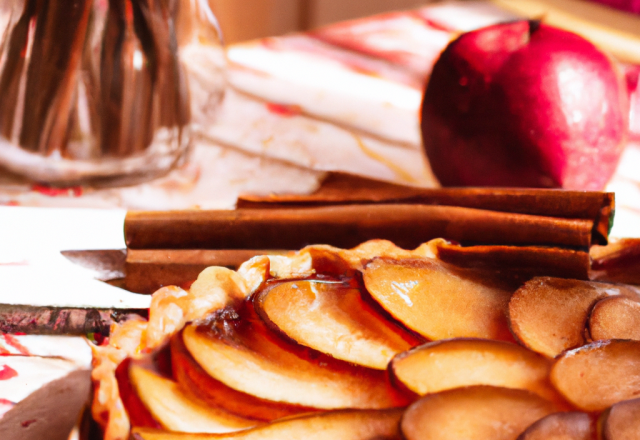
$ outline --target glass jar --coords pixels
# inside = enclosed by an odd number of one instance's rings
[[[102,185],[131,184],[164,174],[182,160],[189,151],[195,111],[198,120],[213,116],[224,88],[224,57],[220,32],[215,19],[205,0],[0,0],[0,29],[4,30],[0,49],[0,166],[40,182],[59,185],[92,184]],[[190,97],[191,81],[197,89],[193,104]],[[202,61],[210,63],[207,72],[202,72]]]

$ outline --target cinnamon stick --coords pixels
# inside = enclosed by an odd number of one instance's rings
[[[96,112],[100,117],[100,148],[103,155],[115,157],[125,157],[146,149],[152,141],[156,123],[153,119],[153,96],[155,92],[153,78],[155,65],[149,67],[142,49],[143,45],[150,39],[148,29],[142,16],[133,8],[132,4],[118,0],[109,0],[109,9],[106,17],[99,75],[101,99],[95,104],[101,108]]]
[[[265,210],[261,209],[244,209],[232,211],[198,211],[128,212],[125,222],[125,238],[128,248],[135,249],[297,249],[310,244],[326,244],[348,248],[372,239],[387,239],[404,248],[414,248],[431,239],[440,237],[464,243],[484,244],[539,245],[578,247],[590,247],[593,221],[585,219],[567,219],[508,213],[459,207],[395,204],[377,204]]]
[[[126,3],[118,0],[110,0],[104,27],[100,58],[100,69],[98,73],[100,100],[94,102],[100,108],[94,112],[98,117],[100,146],[101,154],[105,156],[122,157],[130,153],[129,139],[123,139],[123,102],[125,93],[124,72],[129,66],[127,56],[131,50],[133,35],[131,19],[127,17]],[[138,127],[142,136],[149,130],[148,125],[143,123]]]
[[[587,252],[568,249],[536,247],[498,246],[476,246],[464,247],[454,244],[439,244],[438,249],[438,257],[443,261],[458,267],[497,271],[520,280],[525,280],[537,276],[549,276],[588,280],[589,276],[590,258]],[[188,287],[197,278],[201,271],[210,266],[221,266],[236,270],[242,263],[257,255],[278,254],[286,254],[290,251],[256,250],[208,250],[200,249],[146,250],[128,249],[125,267],[124,288],[135,293],[150,294],[164,286],[173,285]]]
[[[190,119],[190,111],[186,95],[188,94],[185,76],[179,62],[177,40],[173,23],[173,18],[176,14],[176,3],[162,0],[139,0],[132,3],[136,31],[143,51],[150,65],[151,79],[154,89],[154,104],[159,112],[156,116],[160,126],[171,127],[184,127]]]
[[[549,276],[585,280],[589,279],[590,258],[588,252],[568,249],[539,247],[493,246],[476,246],[464,247],[453,244],[439,244],[437,248],[438,252],[438,258],[447,263],[460,267],[496,271],[515,276],[524,281],[537,276]]]
[[[29,65],[27,71],[24,112],[20,137],[20,145],[27,150],[47,154],[55,150],[63,152],[69,136],[69,118],[73,104],[73,98],[76,92],[76,81],[92,3],[87,0],[77,0],[71,7],[67,2],[60,0],[42,1],[38,0],[35,18],[35,32]]]
[[[101,57],[100,84],[101,101],[95,104],[102,110],[95,113],[100,115],[100,149],[104,156],[124,157],[141,152],[149,147],[161,126],[176,130],[176,138],[183,136],[183,129],[189,120],[189,101],[185,75],[179,61],[176,37],[171,22],[173,3],[157,0],[140,0],[133,2],[123,2],[119,0],[109,0],[109,8],[106,20]]]
[[[37,0],[26,0],[20,17],[14,26],[9,32],[7,44],[4,50],[6,54],[6,60],[0,76],[0,95],[2,98],[0,101],[0,131],[5,138],[11,140],[13,136],[14,130],[15,114],[17,110],[18,106],[20,87],[20,83],[25,73],[25,57],[23,53],[28,46],[29,38],[29,31],[31,20],[35,16],[37,8]]]
[[[615,204],[614,193],[542,189],[506,188],[437,188],[431,189],[411,187],[333,172],[323,183],[319,190],[310,195],[278,195],[262,196],[240,195],[237,204],[238,209],[259,209],[292,208],[354,204],[372,204],[376,203],[395,204],[415,204],[464,207],[514,213],[577,219],[590,219],[594,221],[593,238],[594,243],[606,244],[612,221]]]
[[[165,250],[143,250],[129,249],[126,256],[124,286],[127,290],[138,293],[152,293],[164,286],[171,285],[186,287],[197,278],[201,271],[210,266],[221,266],[236,269],[243,263],[256,255],[277,254],[287,253],[287,251],[259,250],[213,250],[193,249]]]
[[[465,207],[526,214],[572,218],[594,218],[603,207],[614,206],[614,193],[588,191],[574,191],[554,189],[506,188],[421,188],[402,185],[338,173],[330,173],[317,191],[308,195],[298,195],[294,194],[261,196],[245,194],[239,196],[237,208],[249,208],[253,209],[279,207],[306,207],[328,205],[386,203],[414,203]]]

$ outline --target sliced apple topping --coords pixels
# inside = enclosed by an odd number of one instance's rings
[[[450,340],[432,342],[403,353],[394,358],[390,366],[390,370],[393,376],[410,390],[420,395],[425,395],[455,388],[476,385],[488,385],[528,390],[548,399],[557,399],[557,394],[549,382],[548,378],[551,365],[551,361],[518,345],[509,342],[475,339],[454,339]]]
[[[640,341],[632,341],[612,340],[610,341],[599,341],[565,353],[557,359],[551,371],[551,381],[560,393],[578,408],[585,411],[600,411],[618,402],[640,396]]]
[[[298,414],[312,411],[313,409],[296,405],[291,405],[269,401],[233,389],[213,378],[195,361],[184,345],[182,335],[178,334],[171,339],[171,357],[173,376],[185,394],[197,400],[202,400],[211,406],[220,408],[243,417],[263,421],[269,421]]]
[[[640,340],[640,302],[624,297],[613,297],[600,300],[593,308],[589,321],[589,327],[591,338],[595,340],[618,339],[625,339]]]
[[[602,414],[599,424],[601,428],[600,437],[603,440],[630,440],[640,438],[640,398],[621,402],[614,405]]]
[[[312,440],[400,440],[399,422],[404,409],[391,409],[389,410],[351,410],[335,411],[318,414],[301,416],[271,423],[267,425],[243,431],[226,434],[209,434],[193,435],[178,433],[170,433],[149,429],[133,429],[132,438],[136,440],[206,440],[210,439],[263,440],[299,439]]]
[[[283,340],[268,330],[263,322],[254,314],[252,305],[248,303],[247,310],[240,313],[241,319],[233,320],[222,319],[199,327],[195,325],[188,326],[183,333],[184,344],[197,363],[213,378],[238,391],[271,401],[324,409],[354,408],[359,409],[378,409],[404,405],[407,401],[391,388],[384,372],[348,364],[317,352]]]
[[[459,388],[426,396],[409,406],[402,419],[401,426],[402,432],[407,440],[483,440],[487,439],[498,440],[513,440],[531,424],[537,420],[556,411],[553,404],[528,391],[486,386],[473,386],[475,387]]]
[[[515,336],[527,347],[552,358],[568,349],[575,348],[585,344],[585,329],[590,310],[597,301],[605,297],[618,295],[635,296],[636,291],[626,286],[547,277],[539,277],[531,280],[515,292],[509,303],[509,315],[511,328]]]
[[[513,278],[503,279],[494,271],[456,268],[417,251],[397,251],[385,242],[348,251],[325,247],[306,248],[303,257],[289,261],[286,257],[254,259],[232,277],[226,272],[207,271],[202,296],[210,291],[222,299],[230,288],[241,292],[213,307],[181,307],[185,292],[169,287],[158,293],[154,303],[161,312],[153,315],[149,325],[137,330],[136,343],[123,351],[114,338],[108,347],[114,352],[111,377],[117,384],[113,408],[122,407],[122,433],[130,427],[133,440],[271,439],[292,438],[339,440],[405,439],[482,440],[592,439],[599,428],[604,439],[639,438],[636,425],[640,403],[618,403],[640,395],[640,290],[631,286],[543,277],[532,279],[514,293]],[[149,350],[169,339],[168,348],[141,356],[133,352]],[[164,318],[177,304],[182,312],[165,322]],[[597,429],[594,422],[597,412],[607,409]],[[381,248],[382,256],[370,255],[373,248]],[[584,412],[558,413],[567,410]]]
[[[588,414],[581,412],[560,412],[551,414],[537,421],[530,426],[519,436],[517,440],[590,440],[595,438],[595,429],[593,420]]]
[[[156,420],[149,410],[144,404],[137,393],[129,376],[129,369],[132,362],[132,358],[128,358],[119,364],[115,372],[115,376],[117,383],[118,392],[124,408],[131,426],[155,428],[160,428],[161,424]],[[99,387],[97,393],[101,392]]]
[[[179,388],[176,382],[162,377],[132,362],[129,368],[129,377],[137,394],[144,405],[158,422],[165,428],[172,431],[187,432],[216,433],[230,432],[248,428],[257,425],[255,421],[244,419],[215,407],[208,406],[205,402],[194,399],[190,396],[185,395]]]
[[[373,298],[394,317],[416,332],[432,340],[446,339],[460,337],[475,337],[491,339],[511,339],[507,324],[506,312],[511,290],[503,286],[487,274],[450,268],[431,258],[397,260],[377,259],[365,267],[364,274],[365,286]]]
[[[320,351],[338,359],[376,369],[385,370],[393,356],[421,343],[420,340],[387,319],[383,315],[362,299],[360,289],[338,282],[309,280],[280,283],[260,293],[254,300],[256,311],[270,327],[283,333],[300,344]]]

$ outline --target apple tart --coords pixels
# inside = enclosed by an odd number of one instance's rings
[[[640,344],[630,332],[640,304],[640,288],[628,285],[546,277],[524,280],[505,271],[463,268],[443,262],[438,255],[444,241],[439,238],[408,252],[385,240],[370,241],[348,250],[323,245],[309,246],[294,254],[253,257],[234,271],[220,267],[206,268],[188,289],[168,285],[153,294],[148,320],[136,319],[114,325],[109,340],[93,348],[93,416],[104,430],[105,440],[134,438],[140,440],[297,438],[314,439],[533,439],[573,433],[571,438],[589,439],[599,430],[618,433],[603,438],[625,438],[629,431],[619,420],[640,414],[640,404],[633,400],[640,392]],[[624,324],[611,317],[625,316]]]

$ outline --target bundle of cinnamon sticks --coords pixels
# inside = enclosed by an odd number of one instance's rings
[[[152,293],[166,284],[188,288],[204,268],[215,265],[236,268],[254,255],[283,254],[298,250],[308,244],[328,244],[347,249],[369,239],[386,239],[410,250],[433,238],[446,238],[437,244],[438,259],[459,267],[498,271],[516,284],[537,276],[543,276],[640,284],[640,240],[624,240],[608,244],[608,234],[614,211],[614,198],[612,193],[517,189],[424,189],[410,188],[341,175],[332,175],[317,192],[308,196],[241,197],[236,211],[129,212],[125,221],[126,258],[121,251],[110,251],[108,261],[101,261],[110,274],[108,278],[121,277],[123,265],[125,277],[117,280],[117,284],[133,292]],[[61,334],[108,333],[111,322],[129,314],[145,315],[145,310],[104,310],[0,306],[0,331]],[[85,256],[93,251],[74,251],[76,258]]]
[[[411,188],[338,174],[330,176],[316,193],[308,196],[242,196],[235,211],[199,211],[129,212],[125,222],[125,237],[128,248],[126,288],[139,292],[151,292],[165,284],[189,284],[203,268],[213,264],[235,267],[253,255],[297,250],[309,244],[327,244],[348,249],[370,239],[387,239],[404,248],[412,249],[433,238],[445,238],[451,243],[439,246],[439,258],[459,266],[500,270],[526,277],[542,275],[589,279],[591,266],[590,249],[593,245],[606,245],[614,211],[614,197],[612,193],[551,190],[470,188],[458,189],[429,189]]]
[[[186,79],[178,58],[177,43],[173,21],[179,3],[151,0],[94,2],[90,0],[56,1],[25,0],[21,11],[16,7],[17,19],[8,23],[6,47],[2,50],[5,60],[0,75],[0,134],[25,150],[43,155],[58,153],[61,157],[73,159],[93,159],[107,157],[128,157],[149,148],[159,128],[177,129],[180,137],[190,118]]]

